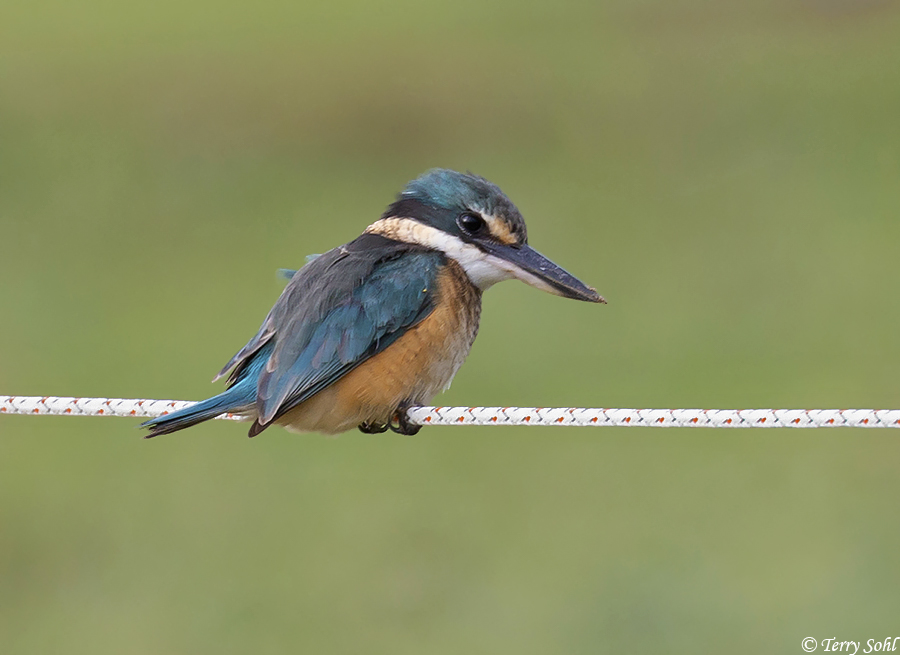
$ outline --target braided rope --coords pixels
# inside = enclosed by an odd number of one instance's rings
[[[578,408],[453,407],[416,407],[407,411],[410,422],[419,425],[486,425],[672,427],[765,428],[785,427],[792,428],[839,427],[900,428],[900,410],[834,409],[814,410],[784,409],[758,409],[738,410]],[[0,414],[98,416],[154,418],[193,405],[191,401],[136,399],[0,396]],[[240,415],[222,414],[218,419],[245,420]]]
[[[195,401],[185,401],[141,399],[90,398],[58,397],[0,396],[0,414],[40,415],[96,416],[155,418],[194,405]],[[215,418],[221,419],[242,420],[238,415],[224,414]]]

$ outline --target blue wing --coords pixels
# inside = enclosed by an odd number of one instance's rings
[[[251,436],[268,426],[273,420],[309,398],[391,344],[409,328],[425,318],[433,309],[433,290],[438,273],[445,261],[443,254],[388,240],[376,235],[364,235],[353,242],[317,257],[294,275],[258,333],[226,366],[219,376],[234,368],[228,383],[234,385],[252,375],[258,375],[256,403],[259,418],[251,429]],[[259,358],[266,358],[265,366],[259,366]]]

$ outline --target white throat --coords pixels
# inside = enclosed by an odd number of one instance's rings
[[[504,280],[522,277],[523,272],[512,264],[482,251],[473,245],[466,243],[459,238],[442,231],[409,218],[392,218],[379,219],[366,229],[364,233],[377,234],[393,240],[419,245],[442,252],[448,257],[460,264],[472,283],[483,291],[495,284]]]

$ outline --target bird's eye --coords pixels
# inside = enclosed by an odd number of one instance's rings
[[[472,213],[463,213],[457,220],[459,227],[466,233],[471,235],[476,233],[484,227],[485,223],[484,219],[479,215]]]

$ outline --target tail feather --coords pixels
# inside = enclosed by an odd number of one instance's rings
[[[225,413],[246,411],[252,407],[254,399],[254,389],[252,385],[244,385],[240,383],[218,395],[181,410],[143,422],[139,427],[151,429],[145,438],[150,438],[175,432],[214,418]]]

